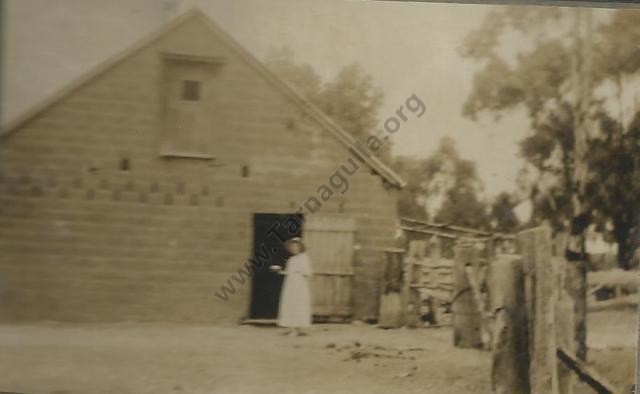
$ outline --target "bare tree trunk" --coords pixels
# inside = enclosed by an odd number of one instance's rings
[[[587,358],[586,336],[587,332],[586,319],[586,265],[585,233],[590,221],[590,214],[584,202],[584,191],[588,170],[585,160],[588,126],[589,101],[591,90],[590,68],[592,37],[592,17],[590,9],[575,8],[575,30],[576,50],[574,54],[573,83],[575,94],[574,133],[574,162],[572,200],[572,218],[569,241],[567,247],[566,256],[571,266],[569,270],[569,279],[572,283],[573,295],[575,302],[575,330],[576,352],[578,357],[583,360]],[[582,26],[584,20],[586,37],[582,38]]]
[[[630,227],[621,221],[614,220],[614,235],[618,249],[617,254],[617,260],[618,266],[622,269],[626,270],[630,269],[630,256],[631,252],[629,246]]]

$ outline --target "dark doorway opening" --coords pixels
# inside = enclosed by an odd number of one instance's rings
[[[288,254],[279,237],[286,240],[295,237],[300,237],[302,233],[302,227],[298,225],[293,234],[288,233],[291,226],[287,227],[288,220],[294,220],[300,224],[301,215],[289,214],[280,214],[261,213],[254,214],[253,221],[254,234],[253,251],[253,256],[265,249],[269,252],[269,257],[262,268],[255,268],[251,288],[251,300],[249,314],[249,319],[277,319],[281,288],[285,277],[273,271],[269,267],[275,265],[285,267]],[[277,232],[278,236],[273,233]]]

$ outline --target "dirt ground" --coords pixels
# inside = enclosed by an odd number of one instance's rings
[[[637,323],[637,306],[628,306],[619,309],[590,312],[588,318],[588,359],[593,368],[623,393],[631,393],[631,386],[635,382],[636,362],[636,348],[638,328]],[[588,393],[594,392],[583,384],[577,384],[575,394]]]
[[[0,391],[24,393],[279,393],[490,393],[490,352],[453,348],[451,328],[382,330],[365,324],[335,325],[314,325],[310,336],[289,338],[279,335],[280,330],[274,327],[232,326],[191,326],[150,323],[82,324],[41,323],[0,325]],[[594,347],[589,355],[600,372],[618,385],[632,382],[634,367],[635,316],[630,308],[622,311],[597,312],[590,317],[590,344]]]

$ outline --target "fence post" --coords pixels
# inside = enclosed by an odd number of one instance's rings
[[[421,294],[419,289],[422,279],[422,265],[424,257],[426,242],[421,240],[414,240],[409,243],[409,249],[406,255],[405,272],[404,303],[404,325],[408,327],[417,327],[420,322],[420,316],[422,303],[421,300]]]
[[[553,240],[553,266],[556,270],[557,285],[559,290],[556,311],[556,335],[558,347],[568,350],[575,354],[575,344],[574,340],[575,326],[574,311],[575,303],[572,297],[569,279],[567,262],[564,257],[567,239],[567,234],[561,232],[556,234]],[[558,363],[559,392],[563,394],[572,394],[575,381],[575,376],[572,370],[562,363]]]
[[[440,238],[435,234],[429,241],[429,263],[431,267],[429,274],[429,282],[431,289],[438,289],[439,287],[438,269],[433,268],[440,265],[442,244]],[[429,307],[432,317],[432,323],[436,325],[440,324],[442,320],[442,317],[440,313],[440,300],[432,295],[429,295]]]
[[[482,347],[482,339],[481,335],[482,325],[482,315],[476,306],[471,285],[468,280],[466,266],[474,266],[474,259],[477,258],[475,249],[473,246],[460,243],[454,247],[455,257],[453,271],[453,299],[452,303],[454,339],[454,346],[465,348],[478,348]]]
[[[522,265],[522,257],[517,255],[498,255],[491,263],[489,283],[491,306],[495,316],[493,328],[492,357],[492,385],[494,394],[526,394],[530,393],[529,382],[529,347],[526,310],[522,307],[525,301],[524,286],[524,277]]]
[[[523,265],[525,277],[525,292],[528,320],[530,351],[530,361],[529,375],[531,394],[558,394],[558,372],[556,356],[557,349],[555,316],[558,288],[551,257],[551,230],[547,225],[532,229],[523,231],[518,234],[518,240],[523,257]]]
[[[490,350],[492,333],[490,328],[491,324],[490,317],[487,313],[487,301],[482,291],[482,287],[485,283],[488,267],[488,261],[485,259],[481,259],[476,250],[476,253],[474,253],[473,266],[467,265],[465,269],[467,276],[467,280],[470,286],[474,301],[475,306],[480,315],[481,321],[481,337],[482,347],[486,350]],[[480,264],[482,260],[484,264]]]
[[[557,284],[559,291],[556,309],[556,334],[557,346],[574,353],[576,344],[574,340],[575,327],[574,310],[574,301],[571,296],[566,287],[567,269],[567,263],[564,257],[555,256],[552,260],[554,268],[557,270],[556,275]],[[572,394],[575,380],[574,372],[564,364],[559,362],[558,367],[559,393],[564,394]]]
[[[381,328],[396,328],[401,326],[404,315],[404,306],[402,298],[402,293],[404,289],[404,280],[403,257],[404,250],[400,249],[385,249],[386,263],[381,296],[379,314],[378,326]]]

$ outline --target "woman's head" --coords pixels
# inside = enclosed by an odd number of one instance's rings
[[[300,253],[304,251],[305,250],[304,245],[302,242],[301,238],[297,237],[296,237],[289,239],[286,243],[286,247],[290,254],[295,255]]]

